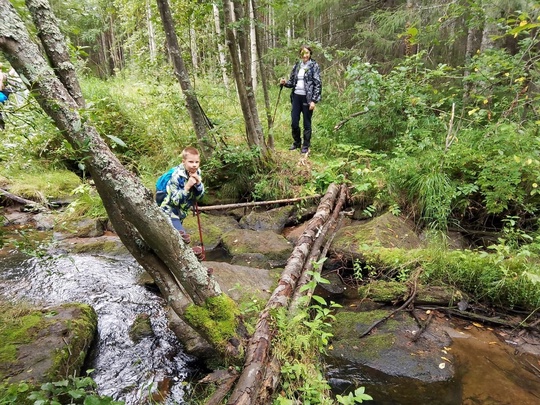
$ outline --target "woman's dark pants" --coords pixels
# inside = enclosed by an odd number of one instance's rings
[[[307,99],[305,95],[301,95],[293,94],[292,99],[291,124],[293,141],[296,147],[300,147],[301,145],[305,148],[310,148],[310,143],[312,130],[311,125],[313,110],[309,110],[309,104],[307,103]],[[300,117],[301,113],[303,117],[303,145],[302,143],[300,125]]]

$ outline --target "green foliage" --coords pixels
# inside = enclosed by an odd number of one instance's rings
[[[356,403],[363,403],[363,401],[368,401],[374,399],[369,395],[365,394],[365,387],[358,387],[354,392],[350,392],[347,396],[336,395],[337,402],[341,404],[348,405],[352,405]]]
[[[329,304],[321,297],[315,295],[310,297],[314,302],[311,306],[300,307],[292,316],[285,308],[280,308],[272,313],[277,333],[272,342],[273,346],[272,351],[281,365],[281,394],[275,398],[273,404],[295,404],[296,399],[301,398],[303,404],[330,404],[334,403],[330,395],[330,387],[325,379],[321,366],[320,356],[326,349],[332,336],[331,329],[331,323],[334,319],[333,311],[340,306],[334,303]],[[310,272],[311,280],[302,287],[301,291],[311,290],[319,283],[329,283],[326,279],[322,278],[319,271]],[[321,266],[323,262],[313,265],[316,269]],[[302,297],[309,300],[309,296]]]
[[[220,197],[226,199],[240,200],[249,197],[250,194],[254,187],[254,178],[258,170],[259,164],[259,154],[257,150],[239,146],[228,146],[215,151],[211,158],[204,164],[205,180],[205,185],[210,189],[214,188],[219,189]]]
[[[98,395],[96,391],[97,386],[94,380],[90,377],[79,377],[71,376],[66,379],[59,381],[44,383],[38,389],[26,382],[20,382],[16,384],[11,384],[7,382],[0,383],[0,405],[55,405],[68,404],[101,405],[123,405],[124,401],[114,401],[111,397]],[[92,370],[86,372],[90,374]]]
[[[77,198],[70,203],[66,210],[60,215],[59,222],[80,220],[82,218],[107,218],[107,214],[100,197],[95,188],[88,183],[83,183],[72,191],[72,194]]]
[[[397,278],[412,274],[418,269],[422,269],[421,277],[422,283],[435,285],[439,283],[448,284],[456,287],[478,301],[505,308],[520,308],[529,311],[533,311],[540,306],[540,274],[538,270],[538,255],[533,256],[528,253],[535,250],[540,246],[536,240],[535,245],[527,248],[521,247],[517,252],[507,248],[503,245],[494,245],[491,249],[494,253],[470,251],[445,251],[443,255],[440,249],[428,249],[406,250],[363,247],[363,254],[368,265],[378,268],[386,277]]]

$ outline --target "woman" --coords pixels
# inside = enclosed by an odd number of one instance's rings
[[[279,81],[281,85],[292,89],[291,96],[292,109],[291,112],[291,124],[293,143],[289,150],[294,150],[301,147],[301,153],[305,153],[309,152],[312,131],[311,126],[312,117],[315,104],[319,102],[321,98],[322,86],[319,65],[311,58],[312,52],[310,47],[303,45],[300,49],[300,54],[301,60],[294,65],[289,80],[283,78]],[[299,122],[301,113],[303,117],[303,141],[300,135],[301,134]]]

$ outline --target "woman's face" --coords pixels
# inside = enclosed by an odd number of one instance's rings
[[[310,58],[310,51],[308,49],[304,48],[302,48],[300,52],[300,55],[303,62],[306,63]]]

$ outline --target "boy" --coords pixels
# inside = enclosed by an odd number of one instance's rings
[[[173,172],[166,188],[166,193],[156,192],[156,201],[163,211],[169,216],[174,227],[180,232],[185,243],[189,245],[190,241],[189,235],[185,230],[182,224],[187,215],[189,210],[195,203],[201,199],[204,194],[204,187],[201,177],[201,172],[199,168],[200,162],[200,156],[198,150],[192,147],[187,147],[182,152],[182,163]]]

